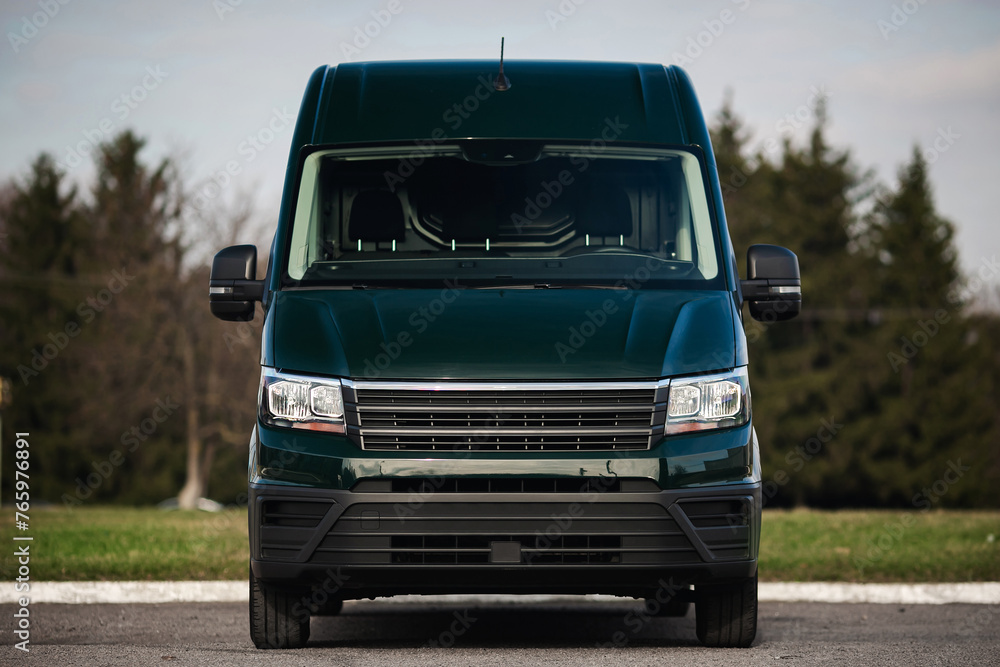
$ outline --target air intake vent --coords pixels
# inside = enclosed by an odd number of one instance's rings
[[[269,559],[286,560],[294,559],[309,540],[327,512],[333,505],[328,502],[272,500],[263,503],[260,524],[260,557]]]
[[[401,564],[427,566],[462,566],[502,564],[490,559],[499,543],[516,558],[519,549],[521,565],[643,565],[695,563],[701,560],[687,537],[662,505],[651,503],[596,503],[585,505],[570,502],[476,503],[429,502],[419,505],[365,502],[351,505],[338,520],[313,555],[313,563],[354,565]],[[512,559],[504,558],[503,564],[512,564]]]
[[[695,528],[698,536],[717,559],[742,559],[748,557],[750,544],[750,499],[726,499],[711,501],[689,501],[681,503],[681,507]]]

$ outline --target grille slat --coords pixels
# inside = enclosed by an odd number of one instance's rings
[[[655,493],[660,491],[659,485],[647,478],[594,477],[528,477],[498,476],[494,477],[450,477],[430,478],[414,477],[359,480],[351,490],[360,493],[400,493],[426,495],[439,493],[443,494],[462,493],[519,494],[524,493],[580,493],[584,494],[605,493]]]
[[[364,431],[366,435],[380,436],[434,436],[439,435],[443,438],[456,437],[461,437],[468,434],[467,428],[450,424],[431,428],[415,428],[411,427],[389,428],[372,428],[366,426]],[[503,436],[522,436],[541,437],[542,432],[547,436],[576,436],[581,429],[567,428],[562,425],[551,425],[541,424],[535,428],[515,426],[488,426],[483,423],[482,427],[502,429]],[[642,436],[648,434],[648,429],[602,427],[598,428],[590,427],[585,430],[590,436]],[[477,426],[475,423],[467,426]]]
[[[445,549],[441,547],[412,547],[406,546],[405,551],[412,553],[442,553],[446,551],[450,553],[490,553],[491,549],[487,547],[473,548],[454,547]],[[394,553],[400,551],[398,547],[378,548],[354,547],[318,547],[315,552],[340,553]],[[627,550],[632,553],[692,552],[692,548],[678,547],[673,548],[663,547],[631,547]],[[561,548],[561,552],[586,552],[618,554],[622,551],[622,547],[596,547],[587,546],[575,548]],[[551,552],[552,548],[538,548],[521,546],[522,553],[543,554]]]
[[[498,428],[509,434],[536,434],[539,429],[558,434],[577,434],[580,428],[586,428],[588,433],[613,435],[629,428],[634,434],[648,433],[650,417],[649,413],[637,416],[617,415],[611,418],[591,418],[576,415],[565,417],[549,415],[529,418],[505,416],[499,419],[496,415],[484,416],[463,416],[443,417],[439,416],[399,417],[394,415],[371,417],[366,413],[361,416],[367,432],[391,434],[396,433],[420,434],[452,430],[458,433],[467,432],[467,428]]]
[[[329,508],[329,503],[319,502],[269,501],[263,505],[262,525],[267,526],[292,527],[316,527]]]
[[[471,408],[481,409],[488,406],[494,412],[528,413],[565,411],[571,413],[585,407],[588,411],[608,412],[636,405],[630,401],[626,403],[592,403],[554,400],[541,403],[530,403],[527,398],[522,402],[512,403],[506,398],[502,401],[491,402],[487,399],[474,402],[467,400],[457,403],[444,397],[433,397],[416,401],[397,402],[382,396],[370,396],[376,392],[359,391],[360,398],[390,401],[392,410],[398,413],[417,412],[425,411],[429,407],[433,407],[437,412],[448,413],[458,413],[467,412]],[[379,409],[388,409],[385,405]]]
[[[447,520],[488,521],[508,521],[512,519],[508,516],[500,515],[448,515]],[[577,520],[589,522],[598,521],[621,522],[633,519],[633,517],[619,516],[608,516],[604,517],[596,516],[589,516]],[[410,516],[406,518],[406,522],[434,521],[438,521],[442,518],[433,516]],[[363,521],[365,517],[342,516],[339,521],[342,522]],[[545,519],[537,519],[536,521],[551,523],[551,518]],[[616,534],[622,534],[617,531]]]
[[[654,537],[658,538],[674,536],[684,536],[683,532],[679,531],[671,533],[658,530],[630,531],[623,531],[618,530],[606,534],[622,537]],[[455,533],[447,531],[422,531],[410,533],[399,531],[378,531],[380,536],[400,537],[405,536],[454,537]],[[345,531],[337,530],[335,534],[338,538],[343,537],[369,537],[372,533],[368,531]],[[463,532],[463,536],[489,537],[493,535],[493,532],[482,531],[478,532]],[[740,544],[729,545],[734,548]]]
[[[489,436],[485,435],[448,437],[444,435],[400,436],[390,436],[366,435],[362,432],[363,441],[366,449],[376,450],[459,451],[471,450],[526,451],[554,450],[558,451],[577,450],[585,451],[626,449],[631,450],[648,448],[649,437],[639,436],[597,436],[560,439],[556,436],[549,435],[542,437],[506,436]]]
[[[657,410],[655,385],[646,388],[610,388],[605,384],[591,388],[579,386],[503,387],[487,384],[453,390],[439,385],[426,388],[400,388],[390,385],[380,388],[371,383],[356,389],[356,403],[345,407],[355,412],[364,449],[434,451],[453,450],[521,451],[526,450],[587,451],[648,449],[655,434],[662,431],[662,408]]]

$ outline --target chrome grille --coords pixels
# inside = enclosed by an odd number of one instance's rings
[[[653,383],[560,384],[501,386],[486,384],[436,385],[428,388],[415,383],[357,383],[346,388],[345,399],[348,418],[365,449],[374,450],[594,451],[649,449],[654,438],[662,435],[666,386]]]

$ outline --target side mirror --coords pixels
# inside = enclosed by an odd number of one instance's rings
[[[255,279],[257,255],[256,247],[251,244],[227,247],[216,254],[213,261],[210,277],[209,296],[211,313],[220,319],[230,321],[251,321],[254,317],[254,301],[260,301],[263,295],[264,283]]]
[[[759,244],[749,247],[747,255],[747,265],[748,279],[740,282],[744,300],[748,302],[751,317],[759,321],[779,321],[791,319],[798,315],[801,309],[801,282],[797,256],[785,248],[779,246]]]

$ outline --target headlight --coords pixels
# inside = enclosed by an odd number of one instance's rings
[[[675,379],[670,381],[665,434],[672,434],[742,425],[750,419],[750,396],[746,368],[740,368],[730,373]]]
[[[268,425],[341,433],[345,433],[343,400],[341,386],[338,380],[283,373],[265,367],[262,372],[261,391],[259,399],[261,420]]]

